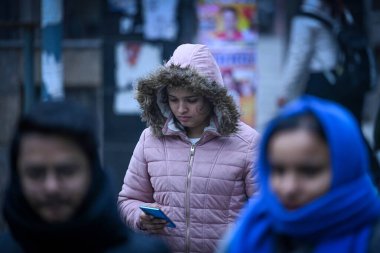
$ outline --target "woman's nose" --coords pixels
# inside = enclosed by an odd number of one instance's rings
[[[298,193],[296,192],[300,190],[298,186],[298,180],[297,176],[293,173],[289,173],[285,175],[284,176],[282,180],[282,185],[281,190],[284,195],[293,195]]]
[[[181,113],[188,111],[187,110],[187,106],[185,102],[179,102],[178,108],[178,112]]]

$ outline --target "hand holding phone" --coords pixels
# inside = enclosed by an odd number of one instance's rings
[[[168,227],[175,228],[176,226],[174,223],[161,209],[153,207],[145,206],[140,206],[140,208],[145,214],[153,216],[153,217],[158,219],[162,219],[168,222],[167,225]]]

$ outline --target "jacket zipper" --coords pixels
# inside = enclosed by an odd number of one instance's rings
[[[191,179],[192,167],[194,158],[195,150],[195,146],[196,145],[192,144],[190,150],[190,156],[188,170],[187,174],[186,191],[186,245],[186,252],[189,252],[190,248],[190,240],[189,236],[190,232],[189,230],[190,222],[190,193]]]

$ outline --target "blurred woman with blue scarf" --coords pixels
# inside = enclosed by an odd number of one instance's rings
[[[259,175],[261,194],[255,198],[251,198],[235,228],[232,232],[226,250],[231,253],[244,252],[274,252],[278,253],[293,252],[301,253],[312,252],[367,252],[371,253],[380,252],[380,198],[369,173],[369,158],[360,129],[352,115],[340,105],[310,96],[304,96],[284,107],[280,114],[269,123],[263,136],[260,149],[259,164]]]

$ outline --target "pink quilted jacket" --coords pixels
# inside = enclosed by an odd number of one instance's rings
[[[182,62],[189,63],[181,66],[170,63],[139,83],[137,98],[143,111],[142,118],[148,122],[149,127],[143,131],[132,156],[118,200],[119,211],[126,224],[135,229],[139,230],[139,218],[141,211],[138,206],[156,204],[176,223],[176,228],[166,228],[161,235],[168,243],[173,252],[213,252],[229,227],[235,221],[246,201],[256,190],[255,181],[256,161],[259,135],[253,128],[239,121],[239,114],[233,101],[221,84],[219,70],[213,61],[199,61],[208,68],[193,70],[194,59],[199,60],[204,56],[209,60],[211,55],[204,46],[187,45],[185,49],[190,51],[178,58]],[[179,86],[184,85],[195,92],[201,92],[213,105],[215,114],[199,141],[195,144],[191,143],[182,129],[173,124],[173,118],[164,101],[158,101],[161,96],[159,92],[166,85]],[[183,82],[184,77],[189,78],[189,82]],[[199,76],[199,72],[207,74]],[[172,58],[170,62],[177,63]]]
[[[213,252],[216,246],[230,224],[234,222],[248,197],[252,195],[255,190],[253,168],[255,168],[254,157],[257,147],[257,133],[244,123],[240,123],[238,133],[232,137],[217,137],[210,134],[210,140],[201,141],[194,146],[181,138],[166,136],[162,138],[156,138],[148,128],[144,131],[136,147],[124,180],[124,184],[119,195],[119,207],[123,218],[130,227],[137,228],[140,212],[139,206],[148,203],[157,203],[166,214],[173,220],[177,228],[165,228],[164,236],[174,252]]]

